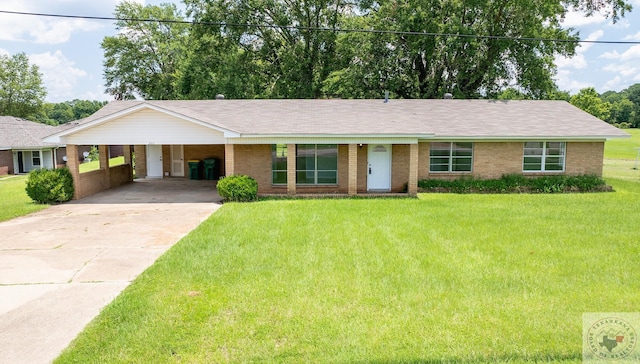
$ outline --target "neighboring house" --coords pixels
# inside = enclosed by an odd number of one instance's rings
[[[54,133],[56,128],[44,124],[33,122],[10,116],[0,116],[0,175],[28,173],[32,170],[40,168],[52,168],[64,164],[63,157],[65,154],[64,144],[43,142],[42,137]]]
[[[245,174],[256,178],[261,194],[339,193],[352,194],[372,192],[417,192],[417,180],[428,178],[455,178],[466,176],[493,178],[515,173],[530,176],[549,174],[602,174],[604,143],[609,138],[629,137],[626,133],[563,101],[442,100],[252,100],[162,101],[113,101],[86,119],[67,125],[66,129],[43,139],[48,142],[66,144],[69,155],[77,155],[76,145],[93,144],[100,145],[102,168],[88,176],[78,175],[77,166],[69,165],[76,180],[76,199],[132,180],[130,145],[135,151],[137,177],[186,177],[189,171],[186,160],[214,158],[222,161],[222,175]],[[108,145],[124,145],[126,165],[108,169],[105,155]]]

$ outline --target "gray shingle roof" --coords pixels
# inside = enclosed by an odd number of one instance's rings
[[[46,143],[42,141],[43,137],[58,131],[55,127],[18,118],[10,116],[0,116],[0,149],[35,148],[50,147],[58,145],[54,143]]]
[[[519,101],[471,100],[390,100],[387,104],[380,100],[335,100],[233,100],[137,101],[113,101],[91,116],[77,123],[82,124],[126,110],[144,103],[244,135],[378,135],[416,135],[433,134],[437,137],[466,138],[499,138],[564,137],[568,138],[611,137],[624,137],[629,135],[564,101],[523,100]]]

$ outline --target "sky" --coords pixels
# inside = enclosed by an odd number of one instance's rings
[[[99,45],[104,37],[116,35],[116,31],[112,21],[98,20],[66,19],[20,15],[0,14],[0,54],[11,55],[22,52],[28,55],[31,63],[39,66],[47,92],[46,102],[61,102],[75,99],[108,100],[113,99],[104,93],[103,66],[103,52]],[[576,55],[569,59],[558,57],[555,61],[558,68],[556,82],[560,89],[575,94],[582,88],[593,87],[600,93],[610,90],[619,91],[640,82],[640,44],[615,45],[611,44],[584,44],[579,47]],[[563,23],[565,27],[578,30],[582,39],[618,41],[640,41],[640,0],[630,0],[635,9],[615,25],[599,14],[588,18],[579,13],[569,13]],[[56,14],[111,17],[119,0],[0,0],[0,10]],[[134,0],[143,4],[174,3],[183,9],[181,2],[177,0]]]

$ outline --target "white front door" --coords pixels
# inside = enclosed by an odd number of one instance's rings
[[[177,177],[184,177],[184,150],[183,145],[171,145],[171,175]]]
[[[163,175],[162,152],[162,145],[147,145],[147,177],[156,178],[161,178]]]
[[[367,183],[367,191],[391,191],[391,145],[368,144],[368,160]]]

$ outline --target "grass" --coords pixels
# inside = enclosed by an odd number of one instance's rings
[[[619,139],[613,139],[606,142],[605,149],[603,172],[604,178],[608,180],[612,178],[619,179],[631,180],[640,182],[640,169],[636,169],[636,161],[638,150],[635,148],[640,148],[640,129],[626,129],[625,131],[631,134],[631,138]],[[638,167],[640,168],[640,163]]]
[[[56,362],[208,363],[213,362],[300,362],[373,363],[508,362],[545,361],[573,363],[581,362],[581,313],[635,311],[640,305],[640,274],[634,267],[640,266],[640,248],[637,243],[640,193],[635,183],[623,181],[615,186],[621,193],[550,195],[473,195],[425,194],[414,200],[341,200],[267,201],[245,204],[227,204],[191,233],[146,271],[96,319]]]
[[[99,160],[95,160],[90,162],[82,163],[79,166],[79,173],[84,173],[92,171],[97,170],[100,168],[99,164]],[[111,167],[124,164],[124,156],[119,156],[121,157],[115,157],[110,159],[109,162],[109,166]]]
[[[41,210],[49,206],[48,205],[36,204],[28,197],[25,191],[25,187],[27,176],[10,176],[8,177],[0,178],[0,221],[5,221],[34,212]]]

